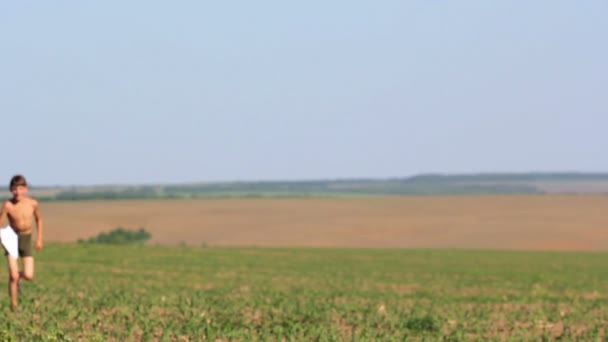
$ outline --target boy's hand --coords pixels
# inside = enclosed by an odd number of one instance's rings
[[[41,240],[37,240],[35,247],[38,251],[41,251],[43,247],[43,242]]]

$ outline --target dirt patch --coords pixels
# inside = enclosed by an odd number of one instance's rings
[[[120,226],[132,229],[144,227],[153,234],[151,244],[178,244],[220,246],[392,247],[397,248],[465,248],[551,250],[608,250],[608,235],[605,231],[608,226],[608,196],[572,196],[469,196],[435,197],[377,197],[334,199],[223,199],[54,202],[42,204],[47,241],[77,241]]]

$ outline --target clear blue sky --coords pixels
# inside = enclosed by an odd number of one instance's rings
[[[372,177],[400,177],[427,172],[608,171],[608,1],[345,1],[83,1],[4,1],[0,3],[0,128],[4,134],[0,181],[22,172],[35,185],[202,182],[232,180],[273,180]]]

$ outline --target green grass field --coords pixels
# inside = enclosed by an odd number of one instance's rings
[[[36,254],[36,281],[22,285],[19,310],[11,313],[6,292],[1,296],[0,340],[64,340],[259,341],[300,341],[505,340],[603,340],[608,324],[608,254],[504,251],[232,248],[76,245],[72,244],[50,244],[42,254]],[[6,288],[7,274],[4,270],[2,285]]]

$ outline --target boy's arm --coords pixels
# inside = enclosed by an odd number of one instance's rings
[[[0,228],[4,228],[5,227],[4,222],[7,221],[7,202],[5,202],[2,205],[1,209],[0,207]],[[0,241],[1,243],[1,239],[0,237]]]
[[[4,202],[0,210],[0,227],[4,227],[3,222],[5,222],[5,221],[7,217],[6,202]]]
[[[37,201],[34,201],[34,215],[36,223],[37,231],[37,237],[36,244],[35,246],[38,251],[42,250],[43,244],[43,222],[39,206]]]
[[[3,203],[1,208],[0,209],[0,228],[5,228],[3,227],[3,223],[5,220],[6,214],[6,210],[5,203]],[[1,242],[1,237],[0,240]]]

